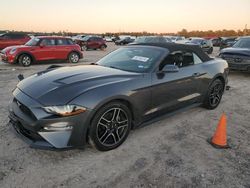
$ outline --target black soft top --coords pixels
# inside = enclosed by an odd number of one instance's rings
[[[198,45],[188,44],[184,44],[168,43],[138,43],[134,45],[138,45],[153,46],[165,48],[169,50],[170,52],[171,53],[175,51],[180,51],[178,50],[184,51],[193,52],[198,55],[203,62],[211,60],[213,58],[211,58],[204,52],[203,51]]]

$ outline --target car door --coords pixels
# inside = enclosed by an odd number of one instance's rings
[[[68,44],[67,39],[63,38],[60,38],[56,39],[56,48],[54,52],[55,58],[59,60],[62,59],[67,59],[67,57],[71,49],[71,46]]]
[[[41,61],[52,60],[56,59],[55,51],[56,49],[56,42],[54,38],[42,38],[37,48],[34,48],[32,52],[35,57],[37,61]]]
[[[179,52],[174,52],[168,55],[165,59],[160,65],[156,72],[152,73],[152,112],[171,111],[198,101],[201,95],[200,87],[201,81],[200,77],[202,74],[199,65],[194,63],[193,53],[187,52],[177,51]],[[179,67],[179,70],[176,72],[159,72],[163,67],[170,64],[175,65]]]
[[[95,37],[92,37],[88,39],[88,48],[95,49],[97,45],[96,42]]]

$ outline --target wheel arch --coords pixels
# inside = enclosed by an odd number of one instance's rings
[[[19,58],[23,55],[27,55],[31,57],[32,62],[35,62],[36,60],[36,59],[32,53],[25,51],[23,51],[17,54],[15,59],[15,63],[17,63]]]
[[[136,118],[136,115],[134,107],[132,103],[127,99],[123,97],[115,97],[117,98],[112,98],[104,101],[98,104],[95,108],[94,112],[92,114],[90,119],[89,120],[89,125],[87,129],[86,136],[87,141],[88,141],[88,137],[90,129],[91,124],[95,116],[99,109],[100,109],[104,106],[110,103],[114,102],[118,102],[123,104],[127,106],[129,109],[131,113],[132,119],[132,123],[131,128],[133,129],[135,127],[135,123],[134,122]]]
[[[79,52],[76,50],[72,50],[68,53],[67,58],[68,60],[71,53],[73,53],[73,52],[78,54],[80,60],[81,59],[81,55],[80,52]]]
[[[226,81],[223,75],[224,74],[218,73],[220,74],[215,75],[211,81],[209,85],[209,88],[211,84],[217,79],[220,79],[218,80],[222,81],[223,85],[223,90],[224,90],[226,85]]]

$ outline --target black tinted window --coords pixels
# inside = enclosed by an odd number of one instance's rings
[[[180,51],[177,51],[173,52],[166,57],[164,61],[160,64],[159,70],[162,70],[164,66],[168,64],[173,65],[175,65],[179,67],[179,68],[189,66],[194,65],[194,58],[193,53]]]
[[[8,34],[7,36],[12,39],[21,39],[25,37],[25,35],[23,34]]]
[[[68,45],[68,43],[67,39],[57,39],[57,45]]]
[[[42,45],[49,46],[54,46],[55,44],[55,39],[43,39],[41,42]]]
[[[74,44],[73,40],[69,39],[67,39],[67,41],[69,45],[73,45]]]

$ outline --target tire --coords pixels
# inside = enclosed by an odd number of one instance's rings
[[[83,45],[82,47],[81,45],[81,50],[83,51],[87,51],[88,50],[87,46]]]
[[[72,63],[78,63],[80,58],[78,53],[76,52],[71,52],[68,57],[69,62]]]
[[[224,89],[224,85],[222,81],[219,79],[215,79],[209,87],[207,94],[203,103],[203,106],[208,109],[215,109],[220,103],[223,93]]]
[[[104,51],[106,47],[105,45],[101,45],[100,48],[100,50]]]
[[[18,58],[18,63],[23,66],[26,67],[30,66],[32,62],[32,59],[30,55],[24,54],[22,55]]]
[[[212,54],[213,50],[212,46],[208,51],[208,54]]]
[[[131,113],[128,107],[122,103],[118,102],[112,102],[100,108],[95,115],[91,123],[91,124],[89,132],[89,136],[88,134],[90,144],[95,148],[101,151],[106,151],[114,149],[121,145],[126,139],[130,131],[132,118]]]

